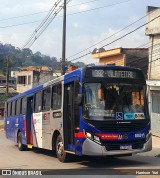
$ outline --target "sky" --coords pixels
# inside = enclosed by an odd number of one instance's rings
[[[71,0],[67,5],[67,22],[66,45],[66,57],[68,61],[73,60],[75,62],[96,63],[98,60],[92,59],[91,54],[81,57],[86,54],[91,52],[96,48],[100,48],[104,46],[105,50],[120,47],[134,48],[140,46],[145,47],[145,45],[149,40],[148,36],[145,36],[145,26],[131,34],[109,45],[108,44],[140,26],[146,23],[146,6],[153,6],[160,7],[160,0]],[[0,0],[0,42],[4,44],[10,44],[21,49],[46,16],[49,11],[58,0]],[[38,50],[43,54],[56,57],[59,61],[62,55],[62,38],[63,10],[54,19],[52,22],[39,38],[35,42],[30,48],[35,54]],[[118,31],[133,23],[134,24],[119,33]],[[143,18],[136,23],[133,22],[141,18]],[[57,8],[62,7],[62,3]],[[35,15],[28,15],[33,14]]]

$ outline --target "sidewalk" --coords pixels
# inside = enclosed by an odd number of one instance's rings
[[[1,120],[0,118],[0,125],[3,125],[4,124],[4,120]]]
[[[154,136],[153,134],[152,139],[152,151],[150,152],[150,156],[156,157],[160,157],[160,137]]]

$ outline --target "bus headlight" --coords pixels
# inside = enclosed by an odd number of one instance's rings
[[[92,134],[88,132],[86,132],[86,136],[90,139],[92,139]]]
[[[87,138],[91,140],[96,142],[97,143],[101,144],[100,137],[93,134],[87,131],[86,130],[85,134]]]

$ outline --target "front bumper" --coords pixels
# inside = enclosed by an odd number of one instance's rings
[[[93,141],[87,138],[84,142],[82,148],[82,153],[83,155],[98,156],[113,155],[130,154],[134,154],[142,152],[146,152],[152,150],[152,137],[151,135],[147,142],[143,145],[143,148],[139,149],[123,150],[115,150],[107,151],[105,147],[105,146],[100,145]]]

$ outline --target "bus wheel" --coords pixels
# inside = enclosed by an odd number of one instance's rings
[[[69,156],[64,150],[64,148],[63,141],[61,136],[60,134],[57,138],[56,143],[56,153],[57,157],[60,162],[67,162],[69,159],[70,154]]]
[[[22,144],[22,135],[20,131],[18,134],[18,140],[17,140],[19,152],[20,151],[26,150],[24,149],[26,148],[25,145]]]

